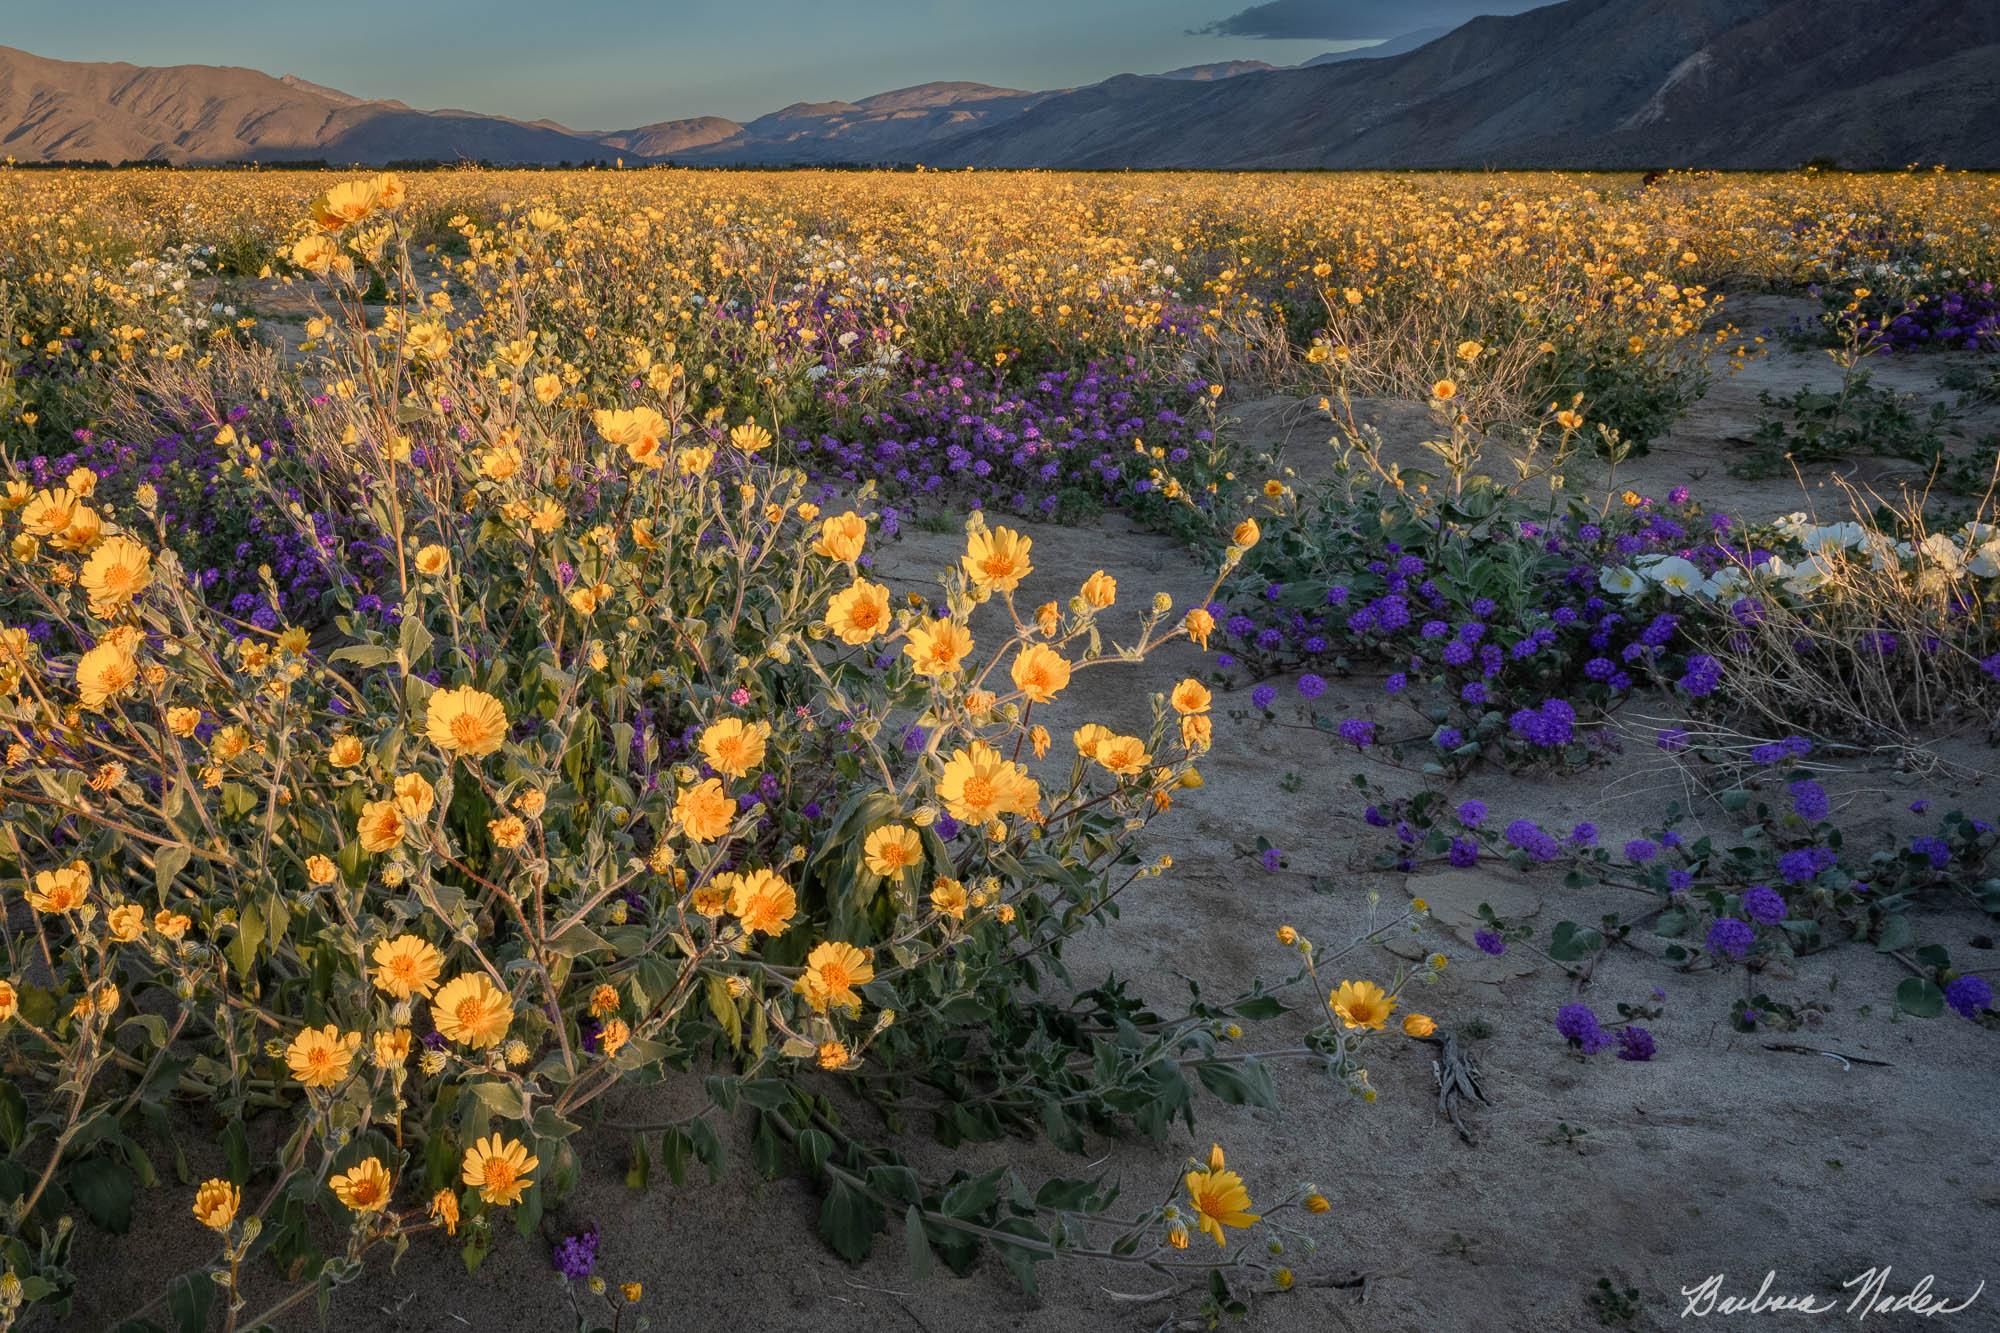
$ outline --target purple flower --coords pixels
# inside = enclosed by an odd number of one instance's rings
[[[1274,872],[1281,868],[1283,851],[1275,847],[1268,847],[1261,853],[1260,860],[1265,870]]]
[[[582,1232],[567,1236],[554,1248],[553,1259],[555,1266],[566,1279],[574,1281],[587,1279],[593,1273],[599,1240],[598,1230],[593,1225]]]
[[[1993,1004],[1993,993],[1988,982],[1978,976],[1962,975],[1948,982],[1944,988],[1944,997],[1948,1006],[1967,1019],[1976,1019],[1980,1010],[1991,1008]]]
[[[1713,952],[1735,959],[1744,958],[1755,939],[1754,929],[1747,923],[1736,918],[1722,917],[1714,922],[1707,933],[1707,945]]]
[[[1299,694],[1309,700],[1317,699],[1325,692],[1326,682],[1318,675],[1309,673],[1301,677],[1297,684]]]
[[[1713,657],[1696,653],[1688,658],[1685,672],[1678,682],[1680,687],[1692,698],[1701,698],[1713,693],[1720,684],[1721,668]]]
[[[1276,687],[1268,684],[1260,684],[1251,691],[1251,701],[1253,706],[1260,711],[1268,711],[1271,707],[1275,700],[1277,692]]]
[[[1657,1049],[1654,1037],[1645,1027],[1629,1026],[1619,1031],[1617,1058],[1624,1061],[1645,1062],[1653,1059]]]
[[[1466,836],[1461,836],[1453,839],[1450,844],[1448,858],[1449,864],[1456,868],[1463,869],[1474,867],[1478,862],[1479,845],[1476,839]]]
[[[1375,743],[1375,723],[1361,719],[1349,718],[1339,724],[1338,733],[1343,740],[1359,748],[1365,748]]]
[[[1828,849],[1816,847],[1808,847],[1786,852],[1778,858],[1778,868],[1782,876],[1788,883],[1803,884],[1811,882],[1824,870],[1831,868],[1838,860],[1837,855]]]
[[[1631,839],[1624,845],[1623,852],[1627,859],[1635,863],[1644,864],[1654,859],[1658,853],[1658,846],[1648,839]]]
[[[1484,803],[1475,799],[1468,799],[1460,804],[1455,813],[1459,823],[1467,827],[1477,827],[1487,818],[1488,810]]]
[[[1509,844],[1524,851],[1535,860],[1543,862],[1554,860],[1560,854],[1560,847],[1556,840],[1533,822],[1525,819],[1516,819],[1508,825],[1503,836]]]
[[[1789,791],[1792,798],[1794,812],[1804,819],[1814,822],[1826,819],[1830,811],[1830,801],[1823,787],[1811,780],[1800,780],[1790,784]]]
[[[1496,932],[1486,929],[1481,929],[1475,932],[1474,942],[1482,952],[1495,957],[1503,955],[1507,949],[1504,939]]]
[[[1952,854],[1949,846],[1944,839],[1932,836],[1920,836],[1912,839],[1910,851],[1927,857],[1933,869],[1942,870],[1949,866]]]
[[[1774,925],[1784,920],[1787,914],[1787,905],[1782,895],[1767,885],[1755,885],[1744,892],[1741,901],[1744,912],[1755,922],[1766,925]]]
[[[1609,1044],[1611,1039],[1602,1029],[1594,1012],[1589,1006],[1579,1003],[1564,1005],[1559,1011],[1556,1020],[1557,1030],[1571,1045],[1586,1055],[1592,1054]]]

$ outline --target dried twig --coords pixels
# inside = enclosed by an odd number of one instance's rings
[[[1470,1146],[1476,1141],[1461,1117],[1461,1109],[1472,1100],[1486,1106],[1491,1104],[1480,1086],[1477,1067],[1454,1031],[1424,1039],[1440,1049],[1439,1057],[1433,1061],[1433,1075],[1439,1089],[1438,1109],[1441,1115],[1449,1119],[1462,1141]]]
[[[1856,1064],[1880,1067],[1893,1067],[1891,1062],[1849,1055],[1834,1051],[1793,1043],[1767,1043],[1763,1049],[1772,1051],[1821,1056],[1838,1061],[1846,1068]]]

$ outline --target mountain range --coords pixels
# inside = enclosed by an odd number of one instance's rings
[[[2000,166],[2000,0],[1565,0],[1509,17],[1489,17],[1279,69],[1260,61],[1223,62],[1045,92],[939,81],[846,102],[798,103],[746,122],[698,116],[603,133],[462,110],[426,110],[240,67],[56,61],[0,46],[0,151],[26,160],[160,160],[179,163],[315,160],[343,163],[469,159],[537,165],[611,159],[709,165],[907,164],[987,167],[1222,168],[1791,166],[1818,157],[1854,167]]]

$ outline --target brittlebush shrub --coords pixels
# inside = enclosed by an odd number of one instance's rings
[[[760,1168],[789,1148],[827,1192],[821,1231],[851,1259],[894,1217],[962,1272],[987,1239],[1022,1276],[1097,1224],[1116,1187],[1070,1180],[1036,1195],[999,1171],[933,1186],[841,1131],[826,1081],[866,1066],[895,1099],[929,1089],[947,1143],[1036,1127],[1080,1149],[1080,1130],[1188,1117],[1189,1073],[1231,1101],[1270,1100],[1268,1074],[1214,1050],[1224,1022],[1283,1011],[1267,994],[1158,1020],[1114,985],[1065,1007],[1025,990],[1059,971],[1063,940],[1108,916],[1121,889],[1160,870],[1133,843],[1188,785],[1210,737],[1208,693],[1193,682],[1154,697],[1151,729],[1135,737],[1083,722],[1038,772],[1074,674],[1139,659],[1192,627],[1159,596],[1132,614],[1111,578],[1044,588],[1028,537],[972,521],[964,555],[929,596],[896,597],[871,575],[867,488],[839,512],[804,499],[805,477],[770,463],[767,431],[695,409],[685,377],[634,380],[590,409],[536,400],[532,349],[498,381],[489,332],[421,306],[387,184],[332,192],[294,257],[324,279],[317,358],[288,395],[299,446],[240,470],[274,496],[334,490],[379,541],[365,569],[338,543],[326,550],[332,614],[314,633],[205,606],[175,554],[151,487],[116,502],[84,470],[61,486],[8,492],[0,711],[5,731],[6,981],[0,987],[0,1195],[9,1209],[3,1325],[27,1302],[65,1309],[71,1209],[118,1231],[177,1131],[219,1138],[223,1173],[187,1194],[222,1253],[163,1297],[181,1327],[201,1327],[218,1299],[235,1327],[258,1259],[300,1286],[263,1315],[354,1277],[367,1251],[439,1229],[476,1265],[507,1212],[525,1234],[580,1176],[575,1135],[617,1086],[703,1077],[710,1108],[633,1149],[633,1175],[723,1157],[709,1114],[753,1112]],[[1188,1178],[1192,1216],[1155,1206],[1091,1252],[1172,1268],[1189,1227],[1250,1226],[1240,1181],[1217,1154]],[[1265,1223],[1316,1196],[1303,1185],[1263,1208]],[[392,292],[386,311],[361,303],[371,285]]]

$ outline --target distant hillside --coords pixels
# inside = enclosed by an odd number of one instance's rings
[[[1615,167],[1783,167],[1822,157],[1853,167],[1899,167],[1916,162],[2000,168],[2000,0],[1567,0],[1512,16],[1479,18],[1449,32],[1415,31],[1373,48],[1328,54],[1293,69],[1242,60],[1190,66],[1154,76],[1122,75],[1076,90],[1033,91],[937,81],[850,101],[797,103],[748,121],[696,116],[603,133],[468,111],[415,109],[400,101],[364,99],[295,77],[222,66],[141,67],[123,63],[55,61],[0,46],[0,150],[23,159],[222,161],[472,159],[536,165],[604,159],[720,165],[923,163],[942,166],[1122,168]]]
[[[607,155],[603,144],[553,128],[468,112],[415,110],[398,101],[367,101],[295,78],[280,79],[246,68],[198,65],[148,68],[117,62],[64,62],[0,46],[0,147],[19,158],[194,161],[325,159],[340,161],[382,161],[399,158],[470,159],[531,163],[586,160]]]
[[[1896,167],[1919,161],[1974,167],[2000,166],[2000,1],[1912,0],[1886,7],[1877,0],[1569,0],[1515,16],[1479,18],[1404,55],[1243,76],[1200,86],[1124,77],[1044,101],[1010,122],[958,138],[931,159],[939,165],[1113,167],[1788,166],[1821,155],[1851,166]]]

